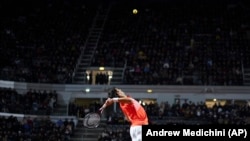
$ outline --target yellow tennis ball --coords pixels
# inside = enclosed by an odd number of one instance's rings
[[[133,9],[133,14],[137,14],[138,12],[138,10],[137,9]]]

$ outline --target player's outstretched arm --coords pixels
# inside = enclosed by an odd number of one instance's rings
[[[109,106],[114,103],[112,99],[110,98],[108,98],[99,110],[102,112],[107,106]]]
[[[126,97],[119,97],[121,98],[116,97],[114,98],[112,98],[113,103],[116,102],[129,103],[133,102],[132,101],[132,98]]]

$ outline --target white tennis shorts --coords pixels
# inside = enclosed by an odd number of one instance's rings
[[[142,141],[142,126],[130,126],[130,135],[132,139],[132,141]]]

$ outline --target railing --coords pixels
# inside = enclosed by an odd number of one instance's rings
[[[242,60],[241,61],[242,76],[242,81],[244,85],[245,79],[245,75],[244,70],[245,72],[244,67],[244,65]]]
[[[74,83],[74,79],[76,74],[79,67],[79,65],[81,62],[82,57],[85,51],[85,47],[86,48],[84,45],[82,49],[81,47],[81,53],[77,61],[77,65],[76,63],[73,73],[72,78],[71,82],[72,80],[72,83]]]
[[[78,119],[74,116],[59,116],[43,115],[37,115],[33,114],[35,115],[22,114],[8,113],[0,112],[0,116],[5,117],[6,117],[6,118],[11,116],[16,117],[19,121],[22,120],[24,119],[22,118],[28,117],[32,119],[37,118],[43,119],[46,118],[50,119],[53,122],[55,122],[60,119],[64,120],[65,119],[69,119],[67,120],[73,119],[73,120],[76,126],[78,123]]]
[[[127,60],[126,58],[124,65],[122,73],[122,83],[124,80],[124,76],[127,66]]]

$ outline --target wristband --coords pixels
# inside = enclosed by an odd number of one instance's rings
[[[111,99],[115,102],[120,102],[118,100],[120,99],[118,98],[113,98]]]

